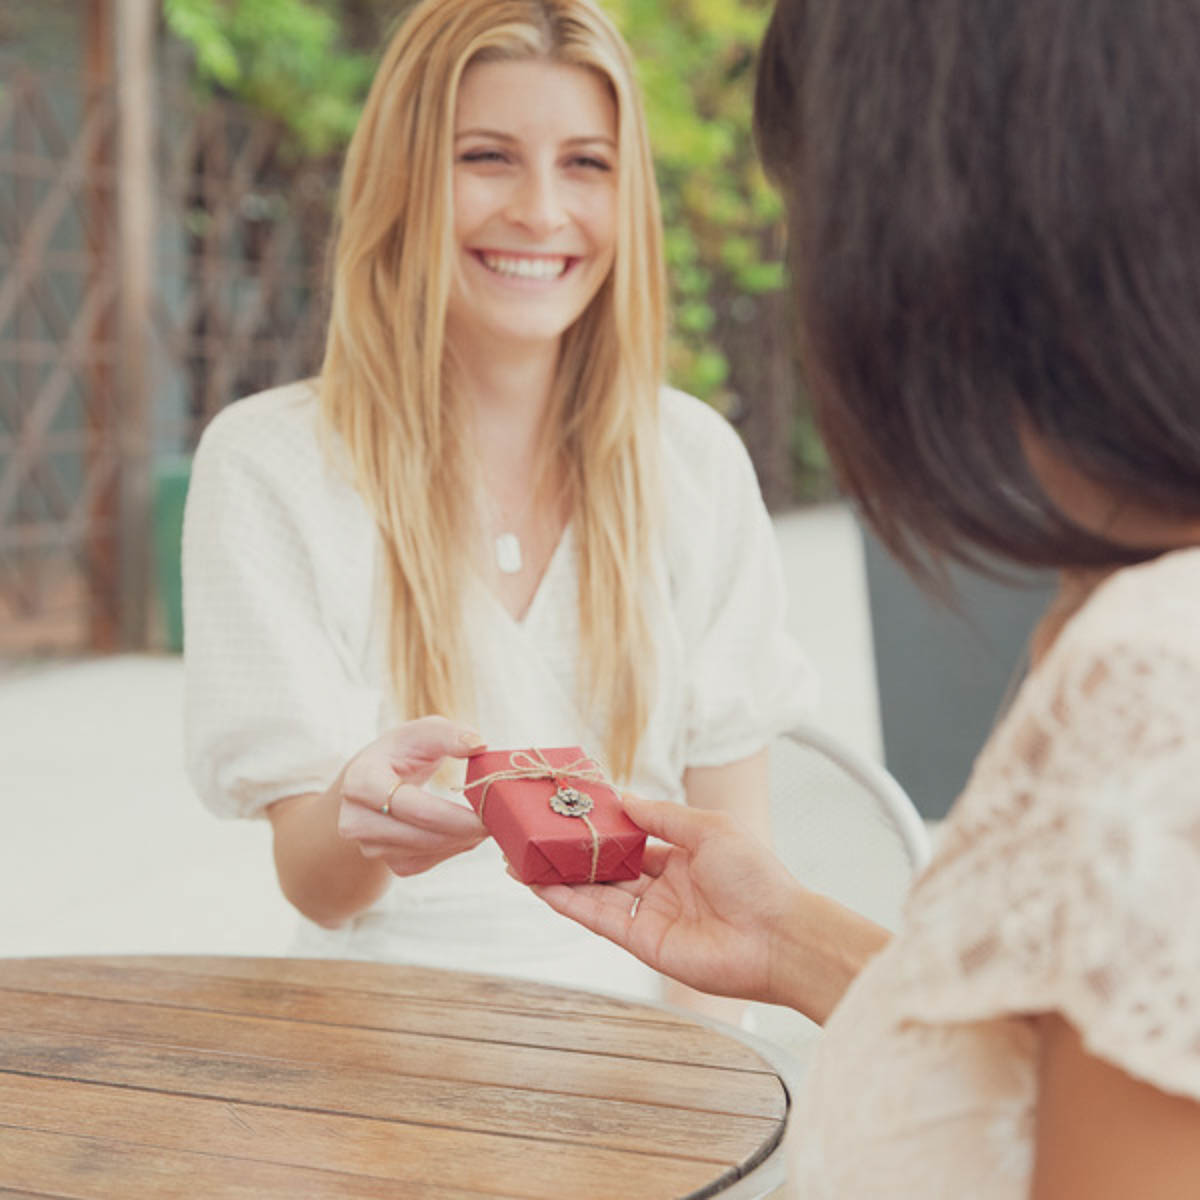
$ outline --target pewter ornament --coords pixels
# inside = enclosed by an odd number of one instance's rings
[[[558,814],[573,817],[582,816],[591,811],[594,806],[592,797],[570,786],[559,786],[550,799],[550,807]]]
[[[520,541],[516,534],[511,532],[505,532],[495,537],[494,544],[497,567],[502,573],[510,575],[519,573],[523,567],[523,557]]]

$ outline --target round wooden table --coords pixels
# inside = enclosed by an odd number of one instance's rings
[[[779,1151],[789,1100],[777,1066],[735,1033],[664,1009],[590,993],[463,973],[343,961],[193,957],[0,959],[0,1190],[68,1197],[403,1197],[407,1200],[473,1200],[494,1196],[575,1200],[770,1196],[783,1181]]]

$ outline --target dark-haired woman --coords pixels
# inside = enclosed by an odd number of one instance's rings
[[[933,586],[946,559],[1057,567],[1062,589],[1031,637],[1029,674],[981,753],[894,936],[806,889],[720,817],[633,799],[631,815],[663,841],[635,884],[542,891],[552,905],[692,985],[794,1006],[827,1026],[795,1113],[795,1190],[799,1196],[1185,1200],[1200,1196],[1200,136],[1200,4],[1185,0],[907,1],[779,0],[762,52],[755,112],[761,149],[787,200],[800,336],[820,421],[843,482],[900,559]]]

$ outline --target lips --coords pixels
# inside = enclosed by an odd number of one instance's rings
[[[566,256],[544,255],[516,255],[498,252],[480,251],[476,256],[486,269],[492,273],[507,278],[543,281],[552,281],[561,277],[575,260]]]

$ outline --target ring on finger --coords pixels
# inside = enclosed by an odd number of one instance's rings
[[[391,815],[391,803],[396,793],[404,782],[402,778],[398,778],[393,785],[386,798],[379,810],[382,815],[387,816]]]
[[[629,913],[629,918],[631,922],[636,916],[640,905],[641,897],[640,895],[636,895],[632,902]]]

